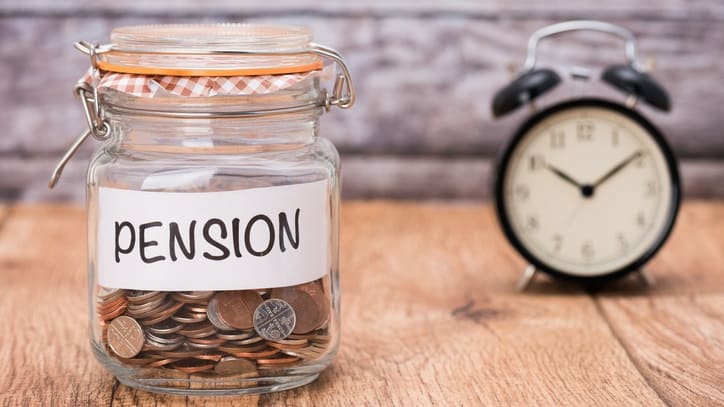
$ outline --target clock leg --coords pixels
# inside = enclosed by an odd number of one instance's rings
[[[537,272],[537,269],[532,265],[528,265],[523,272],[523,273],[517,283],[516,287],[519,292],[524,292],[530,285],[534,279]]]
[[[655,280],[652,275],[648,273],[643,269],[638,269],[636,273],[643,284],[648,287],[653,287],[655,284]]]

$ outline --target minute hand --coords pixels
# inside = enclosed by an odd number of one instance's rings
[[[597,187],[607,180],[620,171],[633,161],[643,155],[643,152],[639,150],[634,153],[623,161],[614,167],[601,177],[592,185],[594,188]]]

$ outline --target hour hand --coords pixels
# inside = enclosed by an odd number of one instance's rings
[[[546,164],[546,167],[556,175],[567,182],[579,189],[583,186],[577,182],[577,181],[567,174],[561,170],[549,164]]]

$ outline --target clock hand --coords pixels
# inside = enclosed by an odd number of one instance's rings
[[[595,188],[597,187],[607,180],[620,171],[633,161],[643,155],[642,151],[638,150],[630,156],[614,167],[592,184],[592,187]]]
[[[559,169],[549,164],[546,164],[547,169],[551,171],[559,177],[569,183],[578,188],[582,188],[582,185],[580,184],[574,179],[570,176]]]

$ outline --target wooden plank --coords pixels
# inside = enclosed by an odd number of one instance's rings
[[[290,392],[301,405],[329,405],[336,395],[344,395],[347,405],[521,405],[660,404],[658,398],[641,380],[584,294],[568,285],[550,285],[543,281],[538,287],[540,295],[518,295],[512,289],[523,264],[503,242],[496,230],[490,208],[473,205],[429,204],[431,205],[376,203],[348,204],[343,208],[343,232],[342,236],[343,336],[341,352],[332,370],[313,385]],[[261,397],[271,405],[280,404],[287,395],[278,394]]]
[[[516,294],[513,287],[522,263],[495,232],[491,208],[478,205],[442,204],[419,205],[378,202],[345,204],[342,213],[343,342],[340,354],[319,381],[302,389],[259,397],[261,405],[380,404],[404,405],[437,404],[467,405],[476,404],[630,404],[663,405],[635,368],[586,293],[570,285],[541,282],[533,295]],[[9,367],[0,371],[0,403],[10,405],[50,405],[106,404],[123,405],[210,403],[217,400],[152,395],[118,386],[93,358],[87,344],[86,295],[83,245],[84,211],[67,207],[33,206],[17,208],[0,233],[0,259],[5,269],[0,276],[0,317],[13,335],[0,343],[0,354]],[[256,402],[256,398],[224,400]]]
[[[724,202],[689,202],[683,206],[673,233],[666,245],[646,268],[657,282],[650,292],[652,295],[665,294],[694,295],[702,293],[724,293],[724,279],[722,275],[724,258]]]
[[[611,324],[616,335],[621,341],[634,362],[650,384],[668,405],[684,406],[695,405],[722,405],[724,401],[724,296],[720,288],[719,294],[679,296],[656,296],[652,298],[600,298],[601,307]],[[707,291],[706,282],[699,286]],[[721,272],[721,261],[717,272]]]
[[[668,0],[631,2],[623,0],[614,0],[607,2],[565,0],[552,3],[530,2],[504,2],[493,0],[476,1],[464,0],[455,0],[442,3],[431,0],[418,1],[404,0],[389,1],[377,0],[359,3],[340,0],[294,1],[290,0],[264,3],[252,1],[212,0],[204,3],[204,10],[199,10],[198,3],[188,0],[181,0],[166,4],[133,0],[120,3],[109,0],[94,1],[89,3],[76,0],[37,0],[23,1],[11,0],[0,4],[0,10],[7,12],[31,12],[43,15],[74,12],[135,13],[151,14],[156,13],[174,14],[181,13],[222,13],[237,12],[241,9],[250,14],[261,13],[290,14],[296,12],[305,12],[323,14],[342,14],[346,13],[423,15],[429,13],[458,13],[468,15],[482,15],[494,18],[501,14],[506,15],[524,16],[535,15],[567,15],[585,12],[589,14],[626,16],[638,13],[673,18],[697,16],[711,17],[707,12],[717,15],[723,14],[721,4],[712,0],[687,1],[683,0]]]
[[[434,13],[425,18],[357,16],[341,17],[304,14],[247,18],[241,11],[223,19],[253,22],[275,22],[308,25],[314,30],[318,41],[338,48],[345,57],[353,74],[358,92],[358,104],[348,111],[335,111],[323,117],[321,131],[335,142],[343,153],[370,154],[491,156],[528,114],[524,110],[501,120],[492,120],[489,107],[493,94],[510,80],[505,64],[522,62],[528,37],[535,29],[560,19],[554,18],[514,19],[482,19]],[[4,137],[0,138],[0,158],[20,155],[34,157],[60,154],[85,124],[80,106],[69,90],[88,65],[87,59],[71,48],[72,42],[82,39],[105,42],[112,28],[118,25],[205,20],[203,10],[195,10],[202,14],[179,18],[141,15],[95,17],[0,18],[1,53],[0,74],[15,80],[0,82],[0,92],[7,96],[0,101],[0,122],[5,123]],[[644,109],[644,113],[667,134],[677,152],[682,156],[720,159],[724,154],[724,138],[719,136],[724,120],[718,108],[724,104],[724,95],[715,84],[724,82],[724,70],[721,66],[724,23],[704,19],[662,20],[634,15],[611,20],[629,27],[639,35],[639,47],[644,58],[655,57],[657,61],[656,77],[669,89],[675,107],[670,115]],[[593,77],[598,79],[601,67],[622,62],[621,44],[608,37],[582,34],[543,44],[541,51],[543,65],[577,64],[594,67]],[[541,106],[576,95],[578,86],[568,81],[541,101]],[[584,87],[586,94],[604,95],[621,101],[623,96],[596,81]]]
[[[361,155],[343,155],[342,160],[343,197],[347,199],[369,198],[420,199],[465,199],[486,200],[491,198],[492,161],[484,157],[476,158],[395,156]],[[0,199],[18,199],[31,202],[46,201],[73,201],[80,202],[85,199],[85,173],[87,165],[87,154],[81,153],[68,165],[58,186],[50,191],[47,186],[47,180],[58,159],[57,157],[32,159],[26,158],[0,159],[0,174],[10,174],[6,177],[0,177]],[[724,198],[724,161],[685,160],[681,166],[685,198]]]
[[[88,344],[87,327],[88,321],[85,249],[85,215],[82,210],[44,206],[26,207],[20,206],[15,208],[0,233],[0,258],[2,262],[0,277],[0,317],[9,333],[0,343],[0,359],[5,367],[0,372],[0,405],[70,405],[109,404],[113,380],[92,357]]]

